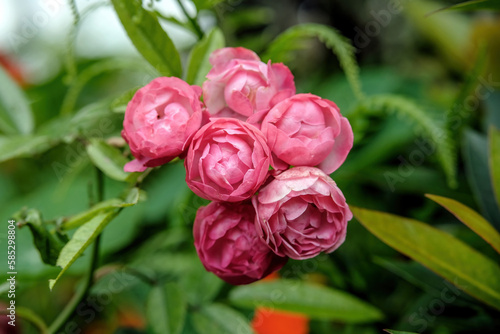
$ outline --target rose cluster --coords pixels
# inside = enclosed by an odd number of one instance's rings
[[[124,166],[126,172],[143,171],[147,168],[162,165],[177,157],[185,159],[186,181],[191,190],[199,196],[212,201],[209,205],[199,208],[194,223],[194,241],[197,252],[205,268],[231,284],[246,284],[260,279],[282,267],[289,257],[298,260],[311,258],[322,252],[331,253],[345,240],[347,223],[353,217],[342,193],[329,175],[343,163],[353,144],[353,134],[349,123],[333,102],[311,94],[296,94],[293,75],[284,64],[263,63],[254,52],[243,48],[223,48],[211,53],[210,60],[212,67],[202,87],[192,86],[175,77],[159,77],[139,90],[127,106],[122,134],[135,158]]]

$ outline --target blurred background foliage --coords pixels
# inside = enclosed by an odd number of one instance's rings
[[[194,44],[215,25],[221,28],[227,46],[244,46],[275,62],[284,61],[293,71],[298,92],[310,92],[335,101],[354,127],[356,144],[343,166],[332,175],[351,205],[419,219],[458,238],[498,264],[498,254],[476,234],[423,194],[430,193],[453,198],[483,214],[498,230],[500,217],[488,168],[487,132],[490,125],[500,129],[500,19],[497,11],[434,11],[457,2],[412,1],[244,0],[205,0],[187,1],[144,1],[144,8],[154,13],[178,50],[184,65]],[[0,121],[0,215],[4,223],[22,208],[37,208],[41,217],[41,225],[53,235],[73,216],[90,208],[97,200],[94,164],[99,165],[89,146],[110,148],[125,155],[129,153],[120,137],[124,108],[135,90],[161,74],[134,49],[109,1],[5,0],[0,3],[0,47],[2,70]],[[89,297],[73,318],[81,333],[246,333],[256,310],[250,297],[259,291],[231,287],[204,270],[194,251],[191,230],[197,208],[207,203],[191,193],[184,181],[184,169],[180,161],[152,170],[142,183],[134,205],[126,208],[102,231],[101,256]],[[309,333],[381,333],[383,328],[432,333],[496,333],[500,325],[498,311],[453,288],[437,275],[381,242],[354,219],[349,225],[347,242],[333,254],[306,261],[290,261],[280,274],[284,279],[297,279],[306,284],[313,283],[319,295],[341,290],[365,302],[357,312],[374,312],[370,315],[322,316],[318,300],[297,302],[276,307],[304,312]],[[28,227],[17,228],[17,306],[29,308],[48,324],[55,320],[81,284],[91,259],[90,248],[70,267],[51,292],[46,281],[55,278],[61,269],[44,263]],[[338,47],[341,43],[322,31],[289,31],[282,45],[270,43],[288,28],[305,23],[321,24],[334,28],[354,46],[353,53],[359,65],[360,91],[356,90],[357,65],[343,62]],[[104,199],[120,198],[128,187],[117,170],[106,172]],[[22,88],[34,115],[33,124],[23,117],[25,105],[10,105],[18,92],[4,76],[8,75]],[[38,333],[26,311],[19,307],[17,333]],[[0,299],[7,303],[6,284],[2,284]],[[303,288],[292,284],[290,288],[291,298]],[[7,233],[6,226],[0,233],[3,246]],[[26,210],[15,216],[28,221]],[[443,300],[443,293],[452,294],[453,301]],[[324,312],[337,306],[326,304]],[[77,332],[67,328],[60,333]]]

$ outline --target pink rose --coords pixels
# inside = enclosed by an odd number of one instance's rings
[[[213,66],[207,76],[208,80],[204,82],[203,87],[204,101],[210,114],[215,117],[234,117],[242,120],[246,120],[253,115],[249,122],[257,125],[267,111],[280,101],[295,94],[295,87],[292,73],[284,64],[264,64],[254,52],[244,48],[237,48],[225,48],[214,51],[210,57],[210,62]]]
[[[264,187],[260,191],[252,200],[257,214],[255,222],[259,234],[271,249],[279,256],[286,256],[298,260],[311,258],[322,252],[331,253],[345,241],[347,222],[352,218],[352,214],[341,191],[330,177],[320,170],[313,167],[295,167],[275,176],[274,180]]]
[[[353,133],[348,120],[340,114],[338,107],[333,102],[311,94],[298,94],[279,103],[270,110],[262,121],[261,129],[267,140],[273,154],[273,167],[280,169],[286,169],[288,165],[297,166],[316,166],[328,174],[336,170],[345,160],[353,144]]]
[[[197,195],[206,199],[234,202],[242,201],[249,198],[255,193],[265,180],[270,166],[270,152],[263,134],[254,126],[232,118],[218,118],[203,126],[195,135],[189,148],[185,162],[186,172],[186,181],[188,185]]]
[[[182,80],[175,77],[160,77],[152,80],[149,84],[138,90],[127,106],[123,126],[122,136],[129,145],[132,153],[136,159],[126,164],[124,168],[126,172],[144,171],[148,167],[155,167],[166,163],[185,152],[194,133],[202,126],[202,105],[200,101],[201,91],[200,87],[191,86]]]
[[[201,261],[206,269],[227,282],[234,285],[250,283],[260,279],[281,268],[286,262],[288,258],[276,256],[259,237],[254,224],[255,213],[254,209],[250,203],[243,203],[237,204],[218,202],[212,202],[208,206],[199,208],[196,217],[193,230],[195,247]]]

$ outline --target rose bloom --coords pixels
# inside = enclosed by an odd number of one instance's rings
[[[189,148],[185,162],[186,172],[186,181],[188,185],[197,195],[206,199],[234,202],[242,201],[249,198],[255,193],[265,180],[270,166],[270,151],[262,134],[256,127],[236,119],[228,118],[218,118],[203,126],[195,135]]]
[[[277,103],[295,94],[295,86],[292,73],[284,64],[264,64],[257,55],[252,51],[241,47],[233,48],[228,47],[214,51],[210,57],[210,62],[213,66],[207,76],[207,80],[203,85],[203,91],[204,101],[211,116],[216,117],[234,117],[242,120],[246,120],[257,126],[262,117]]]
[[[297,166],[316,166],[328,174],[336,170],[344,161],[353,145],[353,133],[348,120],[340,114],[339,108],[333,102],[311,94],[298,94],[275,105],[267,114],[262,122],[261,129],[265,136],[273,154],[273,167],[280,169],[287,169],[288,165]]]
[[[257,214],[255,222],[259,234],[271,249],[279,256],[286,256],[299,260],[311,258],[322,252],[331,253],[345,241],[347,222],[352,218],[352,214],[341,191],[330,177],[320,170],[313,167],[295,167],[275,176],[273,180],[260,190],[258,194],[253,197],[252,202]]]
[[[160,77],[152,80],[149,84],[138,90],[127,106],[123,126],[122,136],[129,145],[132,153],[136,159],[126,164],[124,170],[128,172],[143,171],[148,167],[154,167],[164,164],[181,155],[186,151],[192,137],[202,124],[202,105],[200,101],[201,91],[200,87],[191,86],[182,80],[175,77]]]
[[[227,282],[234,285],[247,284],[260,279],[281,268],[286,262],[288,258],[276,256],[259,237],[254,224],[255,213],[254,209],[250,203],[241,203],[237,204],[224,202],[212,202],[208,206],[199,208],[195,220],[193,230],[195,247],[201,261],[206,269]]]

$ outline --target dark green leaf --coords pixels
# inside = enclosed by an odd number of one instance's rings
[[[250,334],[254,333],[247,320],[238,312],[233,309],[221,304],[213,304],[202,307],[200,311],[193,314],[193,323],[198,334],[232,334],[236,333],[241,334]]]
[[[495,228],[500,231],[500,210],[497,205],[489,168],[488,163],[488,145],[486,137],[472,130],[467,130],[464,137],[463,152],[465,167],[469,184],[476,199],[483,215],[488,221],[492,223]]]
[[[33,132],[34,126],[34,121],[31,109],[28,101],[21,89],[16,85],[0,65],[0,130],[8,134],[28,134]]]
[[[155,334],[178,334],[182,331],[186,317],[187,305],[183,292],[177,284],[170,281],[163,286],[156,286],[152,288],[149,294],[146,306],[146,312],[149,323]]]
[[[223,48],[225,44],[224,37],[221,30],[216,27],[210,31],[210,33],[204,36],[204,38],[195,45],[192,50],[189,57],[186,79],[187,82],[194,85],[201,85],[206,79],[205,77],[211,68],[211,64],[209,62],[209,57],[212,52],[220,48]]]
[[[175,76],[180,77],[182,73],[182,67],[179,54],[171,39],[163,29],[155,17],[141,6],[141,2],[128,0],[112,0],[113,5],[123,26],[132,42],[145,59],[164,76]]]
[[[128,161],[117,148],[111,146],[104,141],[96,138],[92,138],[86,148],[88,154],[90,159],[96,167],[98,167],[104,174],[113,179],[120,181],[126,181],[132,174],[124,172],[123,167]]]
[[[250,285],[237,287],[232,290],[229,296],[230,301],[237,306],[252,308],[259,305],[287,311],[302,313],[313,319],[326,319],[349,323],[373,322],[382,319],[383,315],[378,309],[363,301],[345,292],[306,282],[290,280],[276,280],[278,281],[255,283]]]
[[[20,211],[18,220],[21,221],[29,227],[32,234],[34,243],[37,248],[44,263],[54,266],[63,247],[68,241],[68,237],[54,229],[49,230],[47,224],[43,222],[40,212],[34,209]]]
[[[418,334],[414,332],[401,331],[398,331],[390,329],[384,329],[384,331],[390,334]]]
[[[389,214],[350,206],[354,215],[368,230],[388,245],[426,266],[459,288],[474,297],[500,310],[500,267],[493,261],[461,241],[446,233],[421,222],[410,219]]]
[[[183,264],[186,266],[190,266],[190,270],[186,274],[182,276],[180,283],[186,293],[189,303],[196,305],[201,305],[206,303],[212,301],[223,286],[223,281],[211,272],[207,272],[206,270],[200,262],[198,258],[192,262]]]
[[[496,250],[500,253],[500,235],[491,224],[475,211],[459,202],[445,197],[427,194],[426,196],[444,207],[462,222],[487,242]]]

